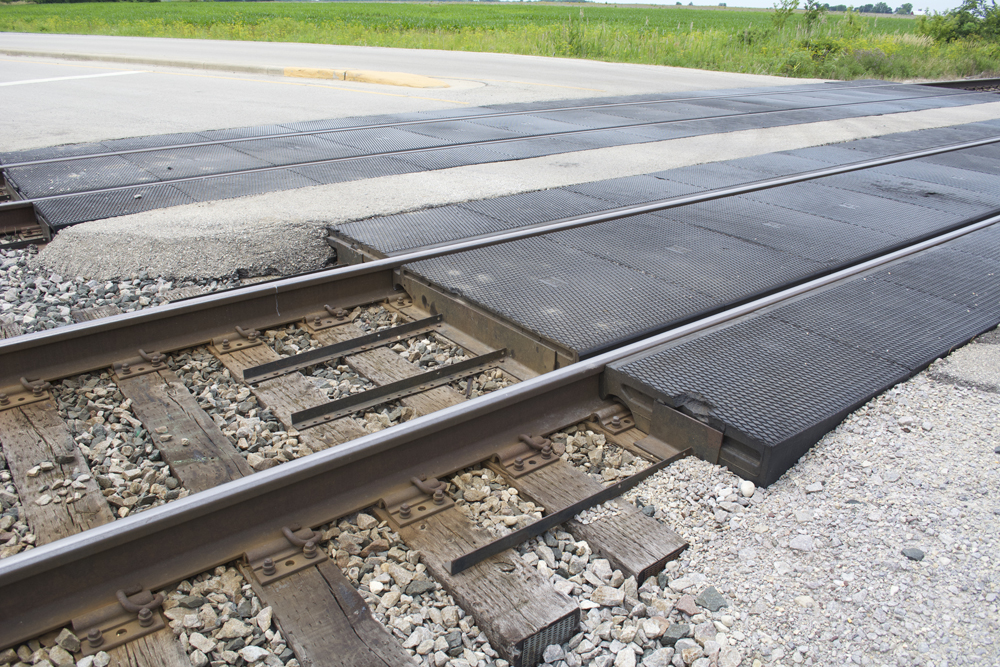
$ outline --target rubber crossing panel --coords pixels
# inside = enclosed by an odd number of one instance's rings
[[[680,339],[659,349],[609,365],[603,380],[605,391],[633,404],[638,396],[699,417],[725,434],[719,461],[743,477],[765,486],[775,481],[819,439],[847,415],[879,393],[911,376],[939,357],[1000,322],[1000,228],[995,225],[889,265],[727,325]]]
[[[407,269],[437,285],[517,323],[572,354],[586,357],[712,312],[923,239],[1000,209],[1000,193],[982,173],[916,161],[882,168],[904,174],[906,178],[877,171],[825,178],[547,235],[544,240],[532,239],[416,263]],[[379,256],[535,224],[547,220],[740,183],[751,183],[796,169],[858,161],[850,143],[725,163],[693,166],[647,176],[619,179],[442,207],[388,218],[377,218],[339,225],[332,234]],[[995,127],[977,124],[962,129],[963,136],[978,138],[995,135]],[[955,132],[922,131],[911,133],[919,142],[927,137],[949,140]],[[901,192],[889,190],[890,178],[903,183]],[[992,159],[1000,159],[1000,146],[992,145]],[[931,182],[954,180],[961,188]]]

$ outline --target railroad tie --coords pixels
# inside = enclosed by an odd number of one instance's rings
[[[116,373],[115,383],[126,398],[132,400],[132,409],[143,424],[162,457],[182,486],[193,492],[203,491],[254,472],[219,427],[205,412],[177,375],[161,361],[158,365],[161,369],[139,374]],[[99,307],[70,311],[75,322],[89,321],[120,314],[121,310],[113,304]]]
[[[0,411],[0,442],[29,526],[36,537],[38,546],[114,521],[114,517],[97,483],[91,474],[87,461],[51,399]],[[64,486],[66,479],[77,486]]]
[[[285,637],[300,663],[333,667],[413,667],[417,664],[401,646],[372,615],[366,602],[345,577],[336,562],[324,560],[318,564],[298,571],[276,581],[264,583],[251,567],[241,566],[242,572],[264,604],[273,608]]]
[[[329,401],[326,393],[311,382],[298,371],[254,385],[251,389],[263,406],[269,408],[276,418],[288,429],[292,428],[291,414]],[[297,437],[300,443],[316,452],[335,445],[344,443],[368,434],[351,416],[329,422],[299,433]],[[242,379],[244,370],[281,359],[279,355],[265,344],[243,350],[217,356],[236,378]]]

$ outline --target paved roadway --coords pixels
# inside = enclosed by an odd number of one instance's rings
[[[83,141],[381,113],[389,113],[538,100],[565,100],[601,96],[809,83],[798,79],[575,60],[490,54],[296,44],[228,42],[64,35],[0,34],[0,152]],[[321,235],[328,224],[436,205],[553,187],[913,129],[942,126],[1000,117],[1000,103],[721,134],[388,177],[179,207],[83,224],[64,231],[40,254],[39,261],[63,274],[105,278],[145,271],[166,276],[220,276],[236,270],[293,272],[319,267],[329,254]],[[350,68],[426,75],[447,81],[448,88],[414,88],[330,80],[292,78],[261,73],[283,67]]]
[[[0,99],[0,129],[5,150],[160,133],[215,129],[271,123],[529,101],[803,83],[778,77],[514,55],[280,43],[237,42],[121,37],[0,33],[0,83],[7,84]],[[288,67],[373,70],[424,75],[443,80],[449,88],[416,88],[268,75],[261,71]],[[101,57],[147,61],[139,64],[89,59]],[[181,64],[185,67],[153,65],[149,62]]]

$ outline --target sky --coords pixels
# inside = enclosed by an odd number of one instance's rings
[[[905,2],[910,2],[917,9],[929,9],[933,11],[942,12],[960,5],[962,0],[883,0],[894,9]],[[772,8],[776,0],[727,0],[727,5],[731,7],[745,7]],[[859,6],[870,2],[874,4],[880,0],[822,0],[832,5],[843,4],[850,6]],[[674,4],[668,0],[623,0],[622,4]],[[695,0],[696,5],[714,4],[707,0]],[[683,4],[687,5],[690,0],[684,0]],[[595,2],[603,2],[603,0],[591,0]]]

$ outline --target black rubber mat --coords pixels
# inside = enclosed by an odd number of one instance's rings
[[[315,136],[359,149],[365,153],[375,153],[424,148],[435,146],[450,145],[447,141],[410,132],[404,129],[388,128],[375,128],[377,129],[355,130],[321,134]]]
[[[434,170],[477,164],[506,161],[516,159],[502,151],[508,144],[500,144],[488,147],[472,146],[457,147],[447,150],[411,153],[394,158],[402,163],[413,165],[411,171]]]
[[[403,162],[397,158],[380,157],[338,162],[298,167],[287,170],[305,177],[317,183],[324,184],[337,183],[420,171],[411,164]]]
[[[46,196],[83,191],[89,189],[114,187],[123,185],[149,183],[159,180],[156,176],[124,158],[116,156],[79,159],[74,161],[22,167],[10,170],[8,177],[22,193],[29,192],[34,196]]]
[[[527,225],[591,212],[603,208],[600,203],[588,196],[560,189],[531,192],[484,200],[470,202],[460,205],[464,208],[516,226]]]
[[[212,145],[195,148],[167,150],[133,154],[127,156],[128,161],[162,180],[222,173],[273,166],[270,162],[262,160],[230,147],[222,145]]]
[[[690,194],[705,189],[686,184],[663,180],[651,175],[639,175],[569,186],[562,189],[605,201],[613,207],[632,205],[665,198]]]
[[[0,163],[76,154],[174,145],[207,140],[245,139],[297,131],[322,132],[311,135],[242,141],[215,147],[180,148],[160,153],[145,153],[70,163],[8,169],[5,174],[24,198],[222,173],[264,166],[286,166],[313,181],[331,183],[411,171],[430,170],[673,139],[709,133],[726,132],[975,103],[996,99],[996,95],[972,96],[960,91],[905,84],[873,89],[874,82],[853,82],[849,85],[807,85],[726,91],[708,91],[579,100],[572,105],[604,105],[632,101],[639,105],[553,111],[551,102],[336,119],[134,138],[0,155]],[[237,197],[260,193],[270,183],[277,190],[295,187],[295,176],[233,179],[200,187],[182,186],[186,190],[199,192],[199,196]],[[439,147],[444,149],[406,155],[394,162],[378,162],[372,153]],[[296,168],[297,163],[356,157],[356,162],[313,168]],[[504,141],[549,132],[576,131],[582,128],[595,130],[563,137]],[[94,207],[88,201],[80,206],[110,216],[126,214],[132,208]],[[50,220],[55,228],[86,220],[77,214],[67,214]],[[382,124],[403,123],[430,119],[434,122],[396,127],[349,129]],[[520,116],[478,117],[516,109],[538,111]],[[615,127],[638,121],[662,123],[623,130]],[[499,140],[503,143],[476,147],[461,144]],[[72,209],[64,203],[49,209],[67,212]],[[969,203],[974,207],[981,202],[973,198]],[[776,113],[755,113],[767,109]],[[251,189],[239,189],[242,182]]]
[[[777,480],[804,452],[848,414],[875,395],[912,375],[940,356],[1000,322],[1000,262],[981,256],[1000,257],[1000,229],[994,226],[772,308],[750,317],[675,341],[660,348],[610,365],[604,376],[604,392],[634,402],[658,402],[698,417],[725,434],[719,461],[743,477],[765,486]]]
[[[594,256],[688,289],[707,294],[719,305],[743,298],[747,291],[766,291],[783,284],[795,282],[822,269],[821,262],[710,230],[653,215],[645,215],[567,231],[558,235],[559,241]]]
[[[459,206],[433,208],[395,215],[379,217],[353,222],[331,228],[335,234],[359,242],[365,250],[383,256],[395,254],[416,247],[429,246],[492,232],[499,232],[514,226],[491,217]]]
[[[543,332],[542,337],[573,349],[589,349],[611,338],[618,338],[638,328],[654,327],[660,322],[676,320],[692,310],[702,310],[714,303],[712,297],[588,254],[549,237],[527,239],[450,256],[447,261],[430,260],[413,264],[409,268],[434,283],[481,304],[487,304],[490,310],[535,332]]]
[[[57,221],[63,226],[91,220],[96,220],[111,217],[110,212],[115,216],[127,215],[167,207],[193,203],[195,199],[172,186],[160,184],[153,184],[139,188],[114,192],[82,195],[77,197],[55,199],[39,202],[36,206],[36,211],[46,222],[55,226],[51,221]]]
[[[906,173],[934,180],[955,180],[964,172],[963,189],[876,172],[860,172],[815,180],[548,235],[546,240],[569,249],[548,259],[548,269],[571,276],[602,295],[602,307],[617,313],[634,307],[633,281],[643,282],[643,298],[664,304],[627,320],[594,323],[586,311],[575,311],[576,303],[533,303],[527,295],[537,288],[534,277],[540,257],[525,260],[525,276],[517,275],[517,255],[502,247],[425,261],[411,268],[420,275],[522,325],[542,337],[586,357],[698,317],[725,305],[756,297],[812,276],[837,269],[951,229],[967,220],[1000,210],[1000,191],[991,192],[984,174],[917,162],[905,166]],[[731,163],[700,165],[660,173],[442,207],[404,217],[350,223],[337,227],[336,236],[361,244],[376,254],[400,251],[613,208],[722,186],[758,181],[795,168],[813,169],[845,158],[854,163],[856,153],[839,146],[829,146],[833,159],[821,159],[823,148],[811,149],[812,158],[785,154],[758,156]],[[592,258],[585,280],[577,270],[560,262],[579,262],[583,256]],[[578,313],[576,318],[552,320],[543,312]],[[649,312],[668,313],[674,318],[657,321]],[[691,294],[712,296],[710,307]],[[488,218],[462,215],[470,210]],[[485,283],[469,276],[490,276]],[[888,188],[892,178],[901,189]],[[683,287],[680,297],[669,290]],[[499,266],[510,275],[498,276]]]
[[[679,221],[745,241],[759,247],[777,250],[791,256],[806,258],[815,264],[834,266],[895,246],[901,241],[899,236],[829,218],[805,213],[770,203],[762,203],[747,197],[734,197],[680,208],[655,214],[659,218]],[[778,189],[771,193],[773,201],[779,202],[788,199],[787,194]],[[807,192],[816,189],[807,187],[800,189]]]
[[[273,170],[269,171],[234,175],[210,179],[203,179],[173,184],[173,188],[188,195],[195,201],[212,201],[227,197],[229,192],[238,191],[248,196],[312,186],[321,184],[317,181],[290,170]]]

